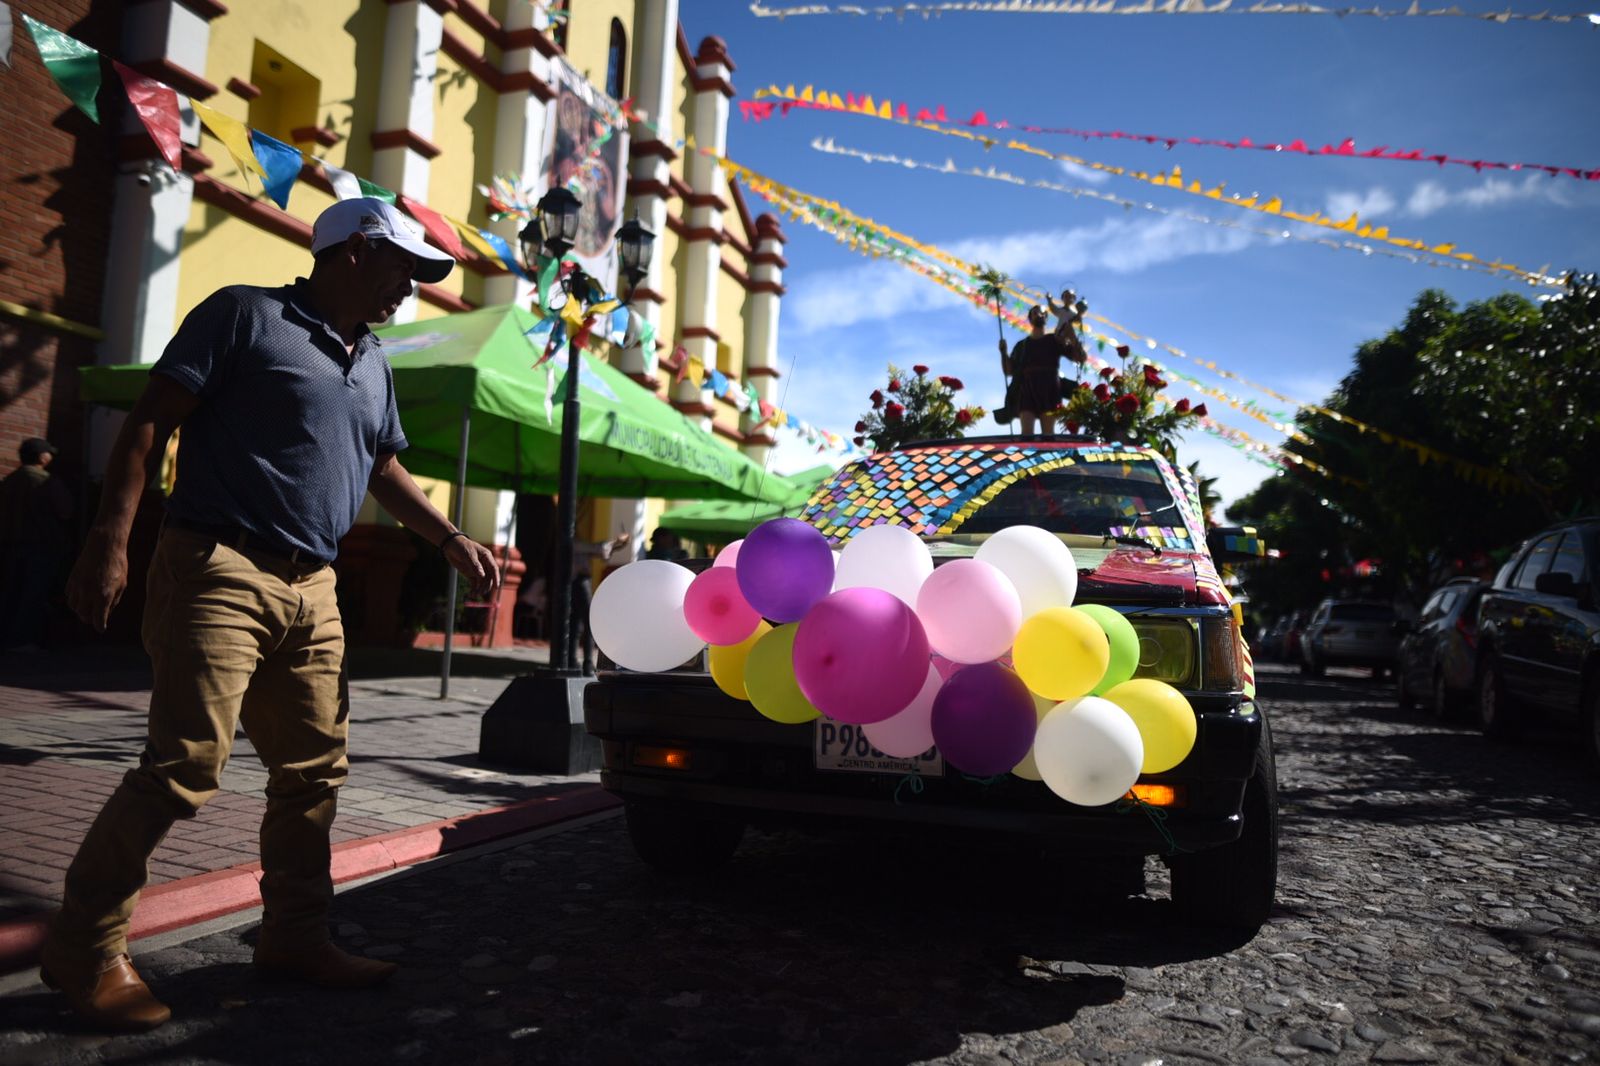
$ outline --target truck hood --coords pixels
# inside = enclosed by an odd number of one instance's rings
[[[1099,538],[1085,538],[1085,545],[1069,544],[1079,569],[1079,595],[1085,600],[1147,604],[1159,606],[1225,605],[1228,601],[1210,557],[1202,553],[1164,549],[1158,554],[1148,549],[1135,546],[1101,547]],[[978,544],[945,542],[931,545],[936,564],[952,557],[972,557]]]
[[[1104,599],[1175,606],[1225,603],[1219,582],[1201,581],[1201,570],[1215,574],[1208,558],[1197,553],[1163,550],[1159,556],[1148,550],[1135,547],[1119,547],[1107,553],[1096,563],[1086,558],[1090,552],[1074,552],[1080,563],[1079,595],[1085,599]]]

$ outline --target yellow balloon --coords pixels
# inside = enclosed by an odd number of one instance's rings
[[[1160,773],[1178,766],[1193,750],[1197,735],[1197,719],[1192,707],[1180,691],[1166,683],[1151,679],[1133,679],[1114,686],[1103,697],[1121,708],[1135,721],[1144,744],[1144,757],[1140,772],[1147,774]]]
[[[746,684],[746,672],[747,660],[757,641],[773,628],[764,621],[760,621],[752,634],[740,643],[732,645],[711,645],[709,655],[710,671],[714,681],[722,691],[739,700],[749,700]]]
[[[1110,660],[1110,645],[1104,629],[1091,615],[1073,607],[1051,607],[1036,613],[1023,622],[1014,641],[1013,659],[1016,672],[1032,692],[1056,702],[1070,701],[1089,693],[1105,674]]]
[[[1043,781],[1036,764],[1032,746],[1023,759],[1011,772],[1017,776],[1028,780],[1037,781]],[[1044,718],[1057,704],[1053,701],[1034,694],[1033,697],[1038,721],[1042,722]]]
[[[803,695],[795,678],[792,664],[793,646],[799,623],[789,623],[773,628],[765,635],[758,629],[757,641],[745,664],[744,679],[749,694],[748,698],[758,712],[770,719],[787,724],[801,724],[817,718],[820,713]]]

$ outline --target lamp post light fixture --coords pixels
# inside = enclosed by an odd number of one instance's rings
[[[579,373],[583,353],[568,348],[567,389],[563,400],[557,517],[558,526],[552,610],[551,655],[549,667],[513,681],[485,713],[480,730],[479,753],[486,761],[510,764],[543,773],[579,774],[600,767],[599,743],[584,729],[583,698],[588,682],[578,668],[577,649],[570,635],[578,486]],[[569,190],[557,186],[540,199],[538,214],[519,235],[526,265],[536,277],[541,260],[560,259],[575,243],[582,204]],[[628,302],[638,282],[648,274],[656,235],[631,218],[616,234],[621,270],[629,281]],[[569,298],[590,299],[594,283],[580,270],[572,270],[558,282]]]
[[[640,280],[647,275],[653,254],[656,235],[639,223],[636,212],[619,229],[616,236],[622,271],[629,281],[627,302],[631,303],[634,289]]]

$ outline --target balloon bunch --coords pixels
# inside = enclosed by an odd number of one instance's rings
[[[802,724],[820,716],[860,726],[873,746],[890,757],[912,758],[935,746],[953,768],[981,778],[1009,773],[1043,783],[1068,802],[1089,806],[1112,803],[1125,795],[1142,773],[1160,773],[1180,764],[1194,746],[1197,726],[1193,710],[1178,689],[1157,680],[1135,678],[1140,644],[1134,628],[1118,611],[1102,605],[1073,606],[1079,576],[1071,551],[1058,537],[1034,526],[1009,527],[989,537],[972,556],[935,566],[926,544],[903,526],[877,525],[861,530],[836,553],[818,530],[791,517],[768,521],[718,555],[713,566],[697,575],[674,563],[645,559],[620,568],[599,586],[590,611],[595,642],[618,666],[655,673],[680,667],[709,645],[710,674],[719,688],[777,722]]]

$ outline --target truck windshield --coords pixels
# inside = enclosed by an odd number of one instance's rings
[[[1154,463],[1146,459],[1077,465],[1021,479],[1001,491],[961,525],[962,533],[991,533],[1013,525],[1035,525],[1054,533],[1103,535],[1111,525],[1134,525],[1140,514],[1171,513],[1173,524],[1178,524],[1173,498]]]

